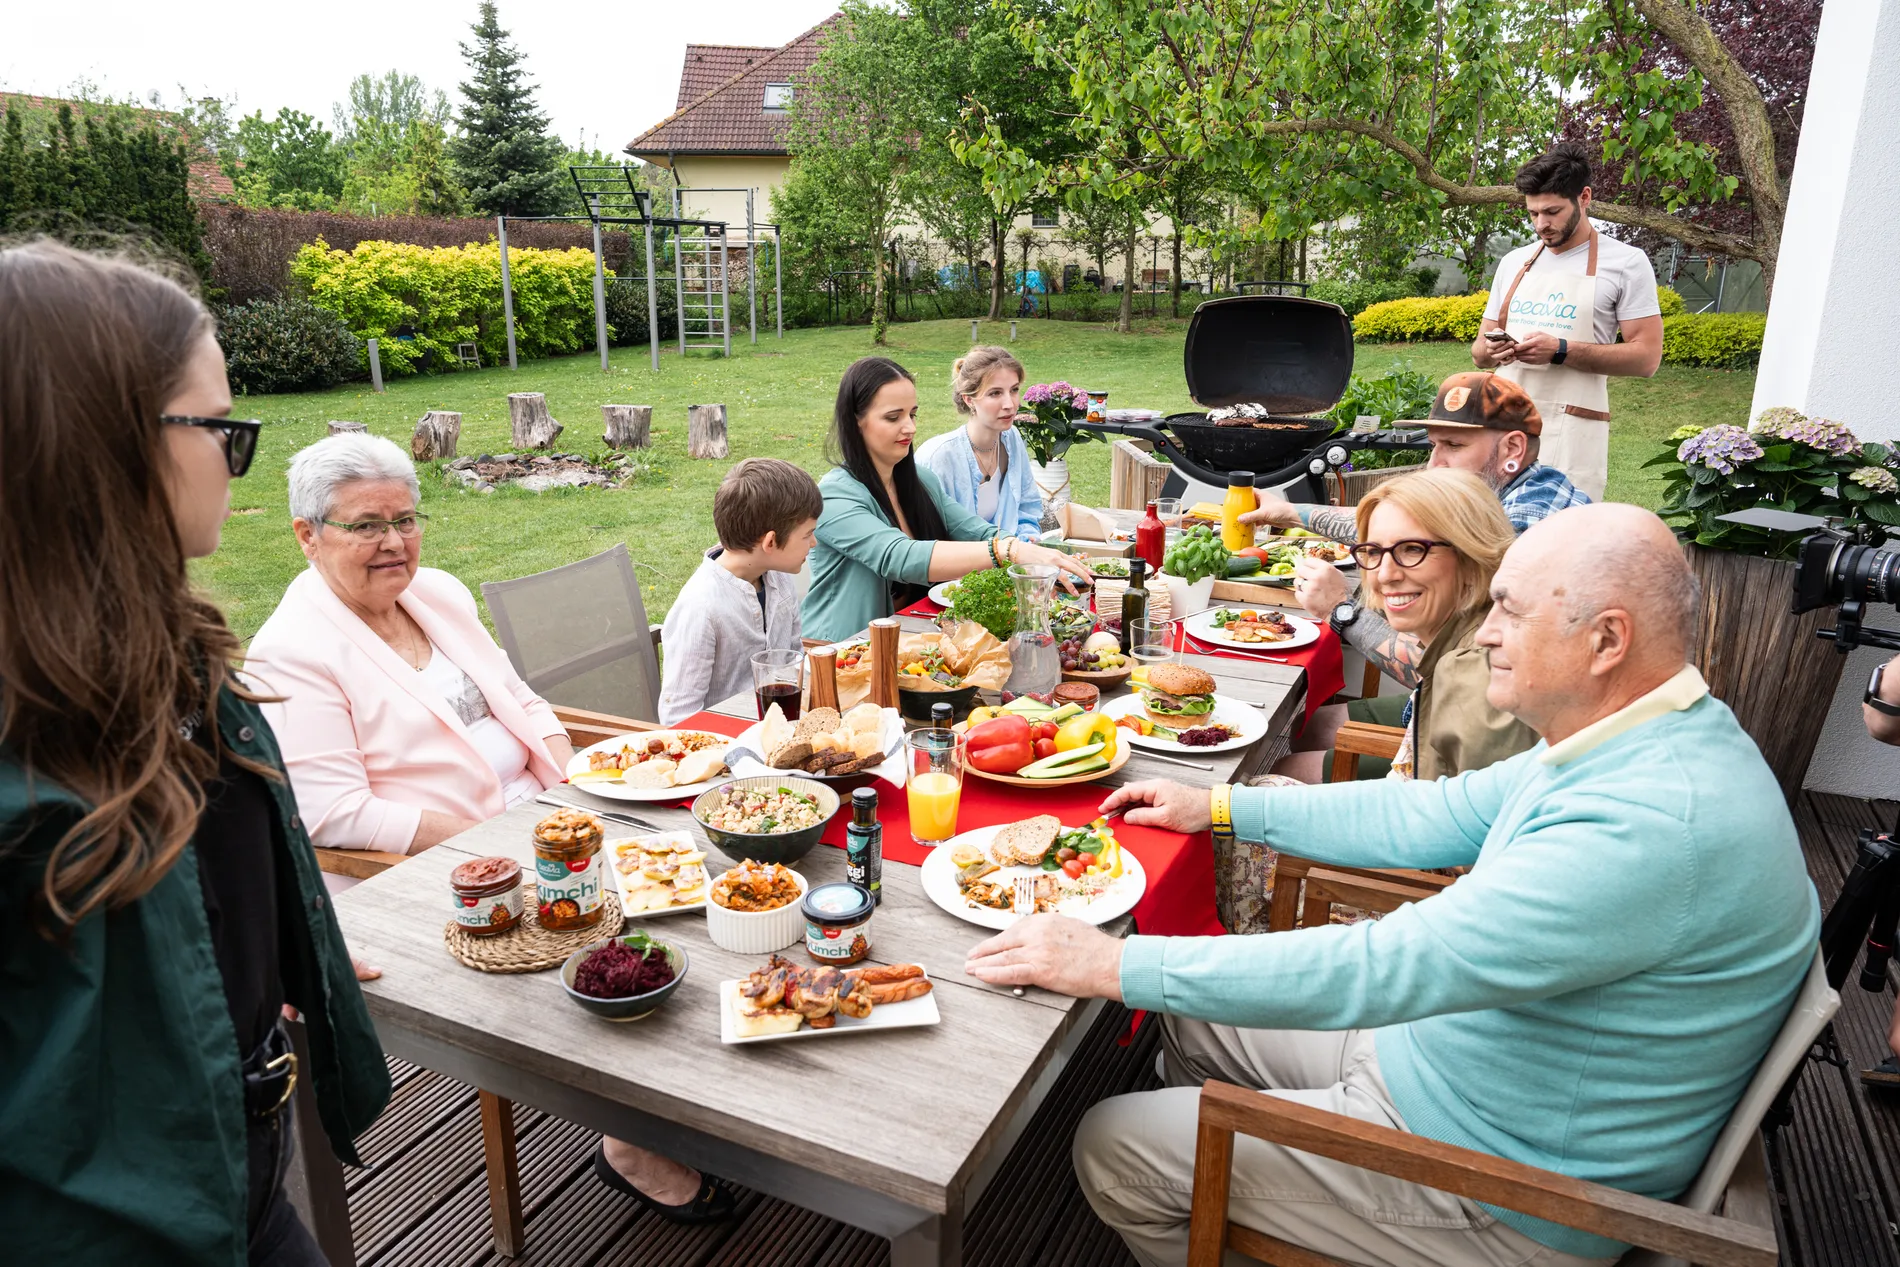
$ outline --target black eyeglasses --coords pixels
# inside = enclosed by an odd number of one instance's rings
[[[228,469],[233,478],[241,477],[247,473],[255,453],[261,421],[179,415],[161,415],[159,421],[164,424],[207,428],[220,431],[224,434]]]
[[[1372,572],[1379,568],[1388,553],[1398,567],[1408,569],[1421,565],[1434,547],[1454,548],[1450,542],[1420,539],[1404,539],[1387,546],[1374,543],[1360,543],[1351,547],[1350,554],[1362,570]]]

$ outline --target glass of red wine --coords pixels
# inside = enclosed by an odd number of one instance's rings
[[[751,660],[758,714],[762,721],[772,703],[778,704],[787,721],[797,721],[800,716],[806,658],[802,650],[769,650],[754,655]]]

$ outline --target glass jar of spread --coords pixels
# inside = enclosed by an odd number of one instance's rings
[[[802,913],[805,920],[807,951],[813,958],[830,965],[854,964],[865,958],[871,947],[871,918],[876,906],[871,893],[855,884],[834,882],[812,888],[802,903]]]
[[[455,923],[471,936],[487,936],[506,932],[517,926],[522,919],[523,895],[521,867],[513,858],[494,856],[469,861],[456,866],[451,875]]]
[[[1088,390],[1085,394],[1088,402],[1084,421],[1091,423],[1104,423],[1108,421],[1106,403],[1109,393],[1104,390]]]
[[[561,809],[541,820],[534,829],[535,875],[538,894],[537,917],[541,927],[555,932],[594,927],[602,919],[605,872],[601,862],[602,824],[592,815],[577,809]]]

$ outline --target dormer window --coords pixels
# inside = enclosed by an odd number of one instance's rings
[[[763,110],[770,112],[783,112],[789,109],[793,99],[793,85],[789,83],[769,83],[764,86],[763,101]]]

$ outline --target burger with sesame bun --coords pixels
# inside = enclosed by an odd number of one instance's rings
[[[1174,729],[1204,724],[1213,712],[1215,683],[1212,677],[1203,670],[1180,664],[1161,664],[1148,669],[1148,685],[1142,689],[1140,697],[1149,719],[1161,725]]]

